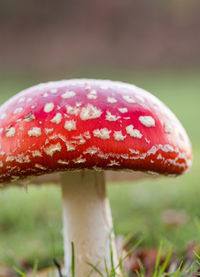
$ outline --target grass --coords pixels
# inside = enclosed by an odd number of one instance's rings
[[[185,245],[192,240],[200,242],[200,182],[200,130],[198,120],[200,116],[200,95],[199,91],[200,85],[199,72],[164,73],[132,74],[106,73],[89,77],[118,79],[134,83],[152,92],[167,104],[176,114],[186,128],[192,141],[194,150],[194,162],[192,170],[182,177],[176,179],[170,178],[163,178],[155,180],[144,180],[135,184],[127,183],[119,185],[114,184],[107,187],[110,200],[117,234],[144,234],[143,246],[157,247],[162,239],[167,246],[175,245],[181,260],[183,255]],[[53,257],[62,262],[63,253],[62,242],[61,194],[59,188],[53,186],[39,187],[29,187],[28,192],[21,188],[11,188],[0,192],[0,261],[11,267],[16,266],[20,268],[27,264],[33,266],[38,259],[38,269],[53,264]],[[5,78],[0,83],[0,102],[4,101],[15,92],[33,84],[38,81],[18,79],[9,80]],[[169,209],[182,211],[189,217],[186,225],[174,227],[166,225],[162,219],[164,212]]]
[[[199,276],[200,260],[200,256],[195,252],[195,258],[192,264],[187,262],[183,263],[184,262],[180,262],[174,267],[170,268],[170,263],[172,266],[172,259],[174,251],[174,247],[171,247],[166,255],[164,260],[162,262],[162,253],[163,249],[162,247],[162,243],[160,243],[155,263],[155,266],[150,276],[155,277],[161,277],[165,276],[167,277],[171,276],[172,277],[180,277]],[[91,277],[95,272],[95,276],[104,277],[130,277],[130,273],[125,273],[123,264],[126,260],[130,254],[134,252],[138,245],[138,242],[135,246],[130,249],[124,257],[120,258],[119,262],[115,267],[114,263],[112,249],[110,254],[111,264],[110,270],[105,262],[105,268],[106,276],[93,264],[88,262],[88,264],[91,268],[90,273],[85,277]],[[74,245],[72,242],[72,259],[71,266],[70,275],[64,276],[62,272],[60,264],[54,259],[55,268],[51,268],[47,276],[51,276],[52,277],[56,276],[63,277],[76,277],[75,254]],[[149,276],[149,273],[145,272],[145,270],[142,264],[140,264],[140,271],[135,272],[134,276],[141,277]],[[29,277],[23,271],[16,267],[14,267],[15,272],[22,277]],[[36,277],[38,272],[38,263],[36,262],[33,269],[32,274],[33,277]]]

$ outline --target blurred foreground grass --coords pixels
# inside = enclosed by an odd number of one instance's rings
[[[127,183],[120,185],[113,184],[108,187],[108,192],[111,203],[115,226],[116,234],[128,234],[143,233],[145,238],[143,244],[150,246],[158,246],[160,241],[163,240],[176,246],[178,252],[182,253],[185,245],[192,240],[200,241],[200,137],[200,130],[198,120],[200,117],[200,92],[199,94],[200,83],[199,72],[190,73],[186,72],[178,73],[124,74],[117,74],[113,75],[109,73],[102,75],[89,76],[92,77],[116,79],[131,82],[148,90],[156,95],[172,109],[186,128],[193,143],[194,149],[194,162],[192,170],[187,174],[177,179],[169,178],[163,178],[156,180],[147,180],[133,184]],[[62,230],[61,193],[58,187],[50,186],[37,188],[35,187],[29,187],[27,193],[25,189],[13,188],[3,190],[0,194],[0,261],[9,266],[34,263],[37,258],[41,267],[51,264],[53,256],[62,261],[63,252],[62,245]],[[0,83],[0,101],[1,103],[16,92],[39,81],[16,79],[11,80],[4,78]],[[163,220],[163,212],[169,209],[181,211],[187,216],[187,224],[174,227],[165,224]]]

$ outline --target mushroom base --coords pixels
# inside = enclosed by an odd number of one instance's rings
[[[67,276],[71,276],[71,266],[72,256],[71,243],[74,242],[75,254],[75,273],[76,277],[85,277],[91,272],[92,268],[88,263],[90,263],[99,269],[105,277],[106,276],[105,265],[105,260],[109,269],[111,266],[111,244],[114,255],[114,264],[117,265],[117,256],[115,247],[111,212],[108,199],[106,195],[105,181],[103,172],[98,172],[90,170],[83,170],[79,172],[70,172],[62,174],[63,211],[63,219],[64,225],[63,229],[64,239],[65,263],[65,268]],[[99,274],[94,271],[92,271],[91,277],[99,276]]]

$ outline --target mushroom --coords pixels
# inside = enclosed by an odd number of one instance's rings
[[[40,176],[45,174],[56,173],[60,175],[63,199],[63,228],[66,271],[68,275],[71,267],[71,242],[75,243],[75,252],[76,276],[87,276],[91,269],[87,262],[93,264],[105,275],[105,260],[109,268],[111,268],[110,252],[112,246],[115,267],[118,263],[115,247],[111,213],[109,204],[106,194],[104,174],[104,170],[121,170],[140,171],[149,173],[176,176],[188,170],[191,166],[192,154],[191,146],[187,135],[181,124],[172,112],[158,99],[146,91],[133,85],[120,82],[102,80],[74,79],[40,84],[22,91],[0,107],[0,183],[4,186],[19,183],[29,177]],[[96,276],[95,272],[92,276]]]

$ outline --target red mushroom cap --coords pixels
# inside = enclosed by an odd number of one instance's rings
[[[107,169],[119,170],[126,169],[144,171],[149,171],[157,173],[178,175],[187,170],[191,165],[192,154],[190,142],[184,129],[173,113],[160,101],[148,92],[133,85],[120,82],[100,80],[75,79],[70,80],[45,83],[26,89],[12,98],[0,107],[0,183],[10,182],[33,175],[41,175],[45,173],[78,169]]]

